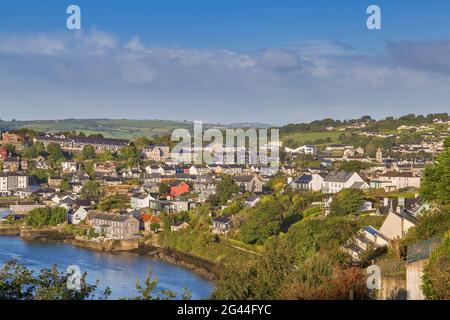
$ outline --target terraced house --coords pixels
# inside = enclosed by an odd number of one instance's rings
[[[20,189],[24,189],[28,188],[28,178],[29,177],[24,174],[20,173],[13,172],[15,173],[0,173],[0,193],[8,193],[15,190]]]
[[[139,237],[140,224],[139,220],[132,216],[127,215],[104,213],[96,213],[91,216],[90,222],[96,233],[108,239],[123,240],[135,239]]]
[[[126,140],[118,139],[110,139],[94,137],[65,137],[64,135],[58,136],[44,135],[46,136],[38,136],[34,138],[34,142],[42,142],[46,146],[51,143],[56,143],[60,145],[63,150],[81,152],[86,145],[92,145],[94,148],[96,153],[100,153],[108,150],[112,152],[118,152],[124,147],[130,144],[130,141]]]

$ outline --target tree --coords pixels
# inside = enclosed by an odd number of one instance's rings
[[[82,154],[84,159],[86,160],[90,160],[94,159],[96,155],[95,150],[95,148],[91,145],[86,145],[83,147]]]
[[[233,194],[235,194],[239,192],[239,187],[235,182],[232,176],[228,175],[224,175],[217,185],[216,190],[216,200],[218,205],[222,205],[226,204]]]
[[[70,190],[71,188],[71,186],[67,179],[63,179],[60,184],[59,187],[60,190],[66,192]]]
[[[86,182],[81,191],[81,197],[84,199],[97,199],[99,198],[101,194],[100,185],[97,181],[93,181],[91,180]]]
[[[138,164],[139,162],[140,156],[139,152],[135,146],[133,145],[129,145],[124,147],[120,150],[120,158],[125,161],[126,161],[131,164]]]
[[[331,206],[331,214],[336,215],[346,215],[358,212],[362,205],[364,200],[364,194],[362,190],[356,189],[344,189],[337,193],[334,197]]]
[[[235,265],[225,268],[224,274],[219,280],[212,297],[213,299],[224,300],[257,300],[280,299],[282,293],[284,289],[284,284],[288,279],[294,268],[294,256],[292,250],[286,246],[282,240],[277,239],[273,243],[269,243],[265,253],[254,261],[246,265]]]
[[[340,171],[353,172],[358,172],[362,170],[367,168],[367,164],[363,163],[359,161],[352,160],[350,161],[343,161],[340,165],[339,169]]]
[[[160,183],[159,186],[159,194],[164,195],[164,194],[168,194],[170,191],[169,185],[165,183]]]
[[[163,290],[157,291],[158,282],[157,278],[153,277],[153,272],[149,268],[148,273],[143,285],[142,285],[137,281],[136,288],[139,293],[133,300],[142,300],[146,301],[155,300],[164,300],[175,299],[177,296],[176,292],[169,290]],[[184,288],[180,295],[183,300],[190,300],[192,296],[191,292],[185,288]]]
[[[129,207],[130,205],[130,198],[126,195],[122,195],[118,194],[120,195],[115,195],[107,197],[102,198],[99,204],[99,208],[101,211],[108,212],[111,210],[116,209],[125,209]]]
[[[284,208],[279,202],[274,199],[270,199],[259,204],[250,210],[250,216],[248,220],[244,222],[241,228],[241,237],[244,242],[252,244],[261,244],[270,237],[279,233],[282,225]]]
[[[445,235],[442,244],[432,252],[424,269],[422,290],[426,298],[430,300],[450,300],[450,230]]]
[[[435,164],[426,168],[424,171],[424,175],[421,184],[421,194],[426,200],[434,202],[440,205],[446,205],[450,204],[450,148],[446,148],[446,149],[436,160]]]
[[[25,219],[26,224],[35,228],[40,228],[46,226],[55,226],[66,221],[67,217],[67,213],[65,209],[60,207],[56,207],[52,208],[39,208],[31,210]]]
[[[98,287],[98,282],[91,284],[87,283],[87,274],[85,273],[81,276],[80,283],[80,287],[72,289],[67,285],[72,274],[59,273],[56,266],[50,269],[42,269],[37,276],[36,276],[22,264],[15,260],[6,263],[0,270],[0,300],[62,300],[66,301],[71,300],[90,300],[95,297],[95,293]],[[107,299],[111,293],[108,287],[99,298],[102,299]]]
[[[47,151],[49,155],[48,157],[51,162],[56,162],[62,159],[64,159],[64,155],[60,145],[52,142],[47,145]]]
[[[148,147],[151,142],[147,137],[143,136],[136,138],[135,142],[134,140],[135,147],[139,149],[144,149],[142,148]]]
[[[401,242],[405,245],[410,245],[418,242],[425,241],[434,237],[439,236],[443,236],[446,231],[450,230],[450,208],[446,207],[439,210],[434,210],[426,212],[419,217],[417,224],[413,228],[409,229],[405,237]]]

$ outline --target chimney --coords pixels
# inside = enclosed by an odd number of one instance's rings
[[[398,197],[398,205],[402,210],[405,206],[405,199],[404,197],[400,197],[399,199]]]

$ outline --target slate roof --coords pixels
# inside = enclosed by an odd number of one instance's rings
[[[354,173],[355,172],[351,172],[339,171],[337,172],[331,172],[324,180],[324,182],[345,182],[349,180]]]
[[[294,182],[294,183],[301,184],[307,184],[311,182],[313,178],[312,175],[309,175],[305,174],[297,178]]]
[[[127,215],[116,214],[104,213],[96,213],[92,215],[91,219],[97,219],[111,221],[124,222],[130,217]]]
[[[222,216],[217,218],[216,218],[212,221],[215,222],[223,223],[227,224],[231,222],[231,217],[229,216]]]

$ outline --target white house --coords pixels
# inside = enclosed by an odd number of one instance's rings
[[[65,161],[61,163],[62,167],[62,171],[65,173],[75,173],[79,170],[80,166],[76,161]]]
[[[286,147],[285,146],[285,151],[288,153],[292,153],[296,154],[300,153],[308,155],[313,155],[316,153],[316,149],[315,146],[308,145],[304,145],[297,148],[293,149]]]
[[[361,188],[367,188],[368,186],[358,173],[352,172],[338,171],[340,172],[332,172],[323,180],[322,185],[322,192],[327,193],[332,193],[332,194],[340,192],[343,188],[349,188],[360,185],[354,183],[361,183]]]
[[[319,191],[321,190],[324,179],[322,175],[315,173],[311,173],[313,174],[304,174],[297,178],[292,181],[290,185],[291,185],[292,189],[296,190],[305,191]]]
[[[88,216],[88,212],[85,208],[81,207],[77,209],[77,210],[69,212],[68,215],[68,222],[71,224],[77,225],[84,221],[85,221]]]
[[[400,189],[409,187],[420,188],[421,182],[421,177],[415,175],[411,172],[386,172],[385,174],[381,174],[378,178],[379,181],[383,183],[388,183],[391,189]]]
[[[150,205],[150,201],[152,201],[156,200],[155,198],[150,195],[142,194],[138,194],[140,195],[135,195],[131,197],[131,208],[134,209],[139,209],[148,208]]]

